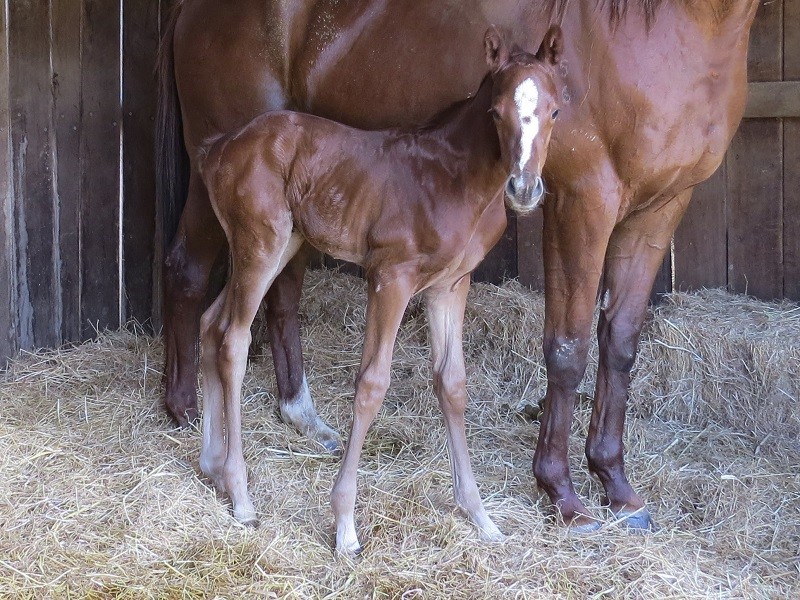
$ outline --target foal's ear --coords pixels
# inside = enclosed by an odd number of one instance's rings
[[[563,52],[563,35],[560,25],[552,25],[545,35],[541,45],[536,55],[539,60],[544,62],[548,62],[553,65],[558,63]]]
[[[493,73],[497,72],[505,66],[509,59],[509,50],[503,39],[503,36],[493,24],[486,32],[484,40],[486,59],[488,65]]]

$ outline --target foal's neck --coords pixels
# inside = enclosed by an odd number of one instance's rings
[[[494,192],[501,186],[506,174],[501,159],[500,147],[496,127],[490,113],[492,94],[492,78],[489,73],[483,80],[478,90],[473,97],[458,103],[443,112],[435,121],[431,131],[442,141],[449,145],[454,154],[460,157],[466,173],[467,185],[474,186]]]

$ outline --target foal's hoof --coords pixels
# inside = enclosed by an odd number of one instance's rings
[[[360,558],[363,551],[363,547],[357,543],[354,545],[343,545],[341,546],[337,544],[336,549],[336,556],[344,558],[350,560],[356,560]]]
[[[259,520],[255,512],[250,510],[246,510],[238,511],[234,510],[234,518],[243,526],[249,528],[256,528],[260,525]]]
[[[636,511],[626,510],[619,511],[614,514],[619,523],[626,526],[630,530],[636,532],[642,532],[655,531],[656,527],[647,508],[644,507]]]

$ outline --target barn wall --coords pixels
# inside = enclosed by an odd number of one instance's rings
[[[160,311],[160,265],[162,253],[154,196],[153,131],[156,86],[153,73],[160,31],[170,0],[0,0],[0,353],[0,362],[20,350],[91,338],[96,328],[116,327],[132,318],[158,326]],[[800,122],[796,82],[800,81],[800,0],[764,2],[753,31],[749,67],[754,91],[749,113],[721,169],[697,190],[688,214],[675,237],[674,256],[663,265],[655,291],[717,285],[769,299],[783,297],[800,300]],[[513,276],[539,290],[544,282],[541,261],[541,214],[510,219],[506,234],[475,277],[495,282]]]

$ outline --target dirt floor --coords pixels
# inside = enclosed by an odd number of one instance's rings
[[[444,431],[431,389],[424,314],[419,304],[411,305],[396,347],[392,384],[383,408],[368,437],[361,463],[356,520],[365,551],[356,563],[332,555],[334,528],[327,498],[339,464],[279,422],[269,349],[257,342],[247,376],[243,414],[251,493],[262,521],[259,529],[242,529],[230,516],[226,499],[218,497],[196,467],[201,435],[195,430],[175,430],[161,408],[162,342],[137,332],[111,332],[78,347],[21,356],[0,379],[0,598],[648,598],[798,598],[800,587],[800,306],[762,303],[716,291],[670,296],[648,323],[634,377],[625,441],[629,479],[647,500],[660,529],[652,534],[631,534],[610,518],[597,534],[574,536],[555,525],[548,502],[537,493],[530,466],[539,425],[534,419],[546,385],[541,352],[542,298],[512,282],[500,287],[476,285],[470,295],[465,338],[469,380],[468,437],[477,479],[490,514],[508,537],[504,543],[482,544],[472,526],[454,509]],[[303,328],[308,380],[321,415],[346,436],[364,316],[363,281],[329,272],[311,272],[306,279]],[[572,447],[572,464],[577,488],[598,515],[604,515],[599,485],[589,477],[581,450],[591,406],[593,371],[590,367],[579,404]]]

